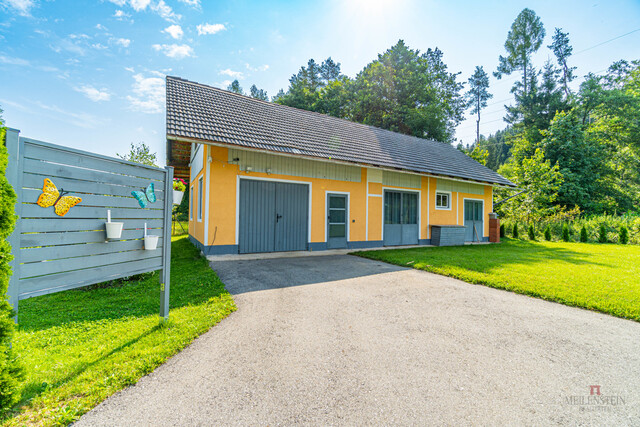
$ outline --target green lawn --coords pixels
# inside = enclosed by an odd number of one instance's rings
[[[617,316],[640,321],[640,246],[632,245],[573,243],[553,242],[536,242],[516,240],[505,240],[501,244],[483,245],[472,245],[461,247],[436,247],[360,252],[356,255],[406,266],[460,279],[467,282],[508,290],[565,304],[599,311]]]
[[[144,275],[133,281],[94,286],[88,289],[73,290],[22,301],[20,305],[19,328],[14,340],[14,345],[27,371],[21,401],[10,418],[3,419],[6,425],[40,424],[47,425],[67,425],[113,393],[136,382],[236,309],[234,302],[222,283],[186,237],[173,238],[172,248],[171,293],[171,309],[169,321],[161,325],[159,319],[159,284],[158,273]]]

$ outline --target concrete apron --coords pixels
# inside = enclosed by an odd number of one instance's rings
[[[362,251],[374,251],[383,250],[437,247],[432,245],[407,245],[405,246],[387,246],[374,248],[360,249],[334,249],[318,251],[301,251],[279,252],[260,253],[238,254],[212,255],[206,256],[207,260],[212,262],[221,261],[231,261],[252,260],[271,259],[286,258],[307,257],[318,256],[341,255]],[[465,245],[479,245],[490,244],[489,242],[466,242]]]

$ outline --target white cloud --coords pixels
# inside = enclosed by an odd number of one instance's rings
[[[133,73],[134,72],[135,72],[134,68],[132,67],[125,67],[125,70]]]
[[[104,124],[104,119],[95,116],[87,113],[77,113],[61,109],[61,108],[55,105],[47,105],[37,100],[34,104],[43,109],[55,113],[53,117],[58,117],[62,120],[76,126],[89,129],[95,128]]]
[[[250,64],[246,63],[246,68],[251,71],[265,71],[269,69],[269,65],[265,64],[254,68],[255,67],[250,66]]]
[[[19,15],[24,16],[31,16],[31,10],[35,4],[33,0],[4,0],[0,5],[1,6],[5,6],[9,8],[14,9]]]
[[[93,43],[95,44],[91,44],[91,47],[97,50],[105,50],[109,48],[107,46],[100,43]]]
[[[222,70],[218,73],[221,75],[226,75],[232,78],[237,79],[242,79],[244,78],[244,74],[242,72],[238,71],[234,71],[230,69],[224,69],[226,70]]]
[[[176,59],[182,59],[186,57],[194,56],[194,52],[191,46],[184,44],[180,45],[176,44],[155,44],[152,46],[154,50],[161,52],[168,57]]]
[[[112,95],[105,89],[98,89],[90,85],[82,85],[73,89],[83,94],[88,98],[94,102],[109,101]]]
[[[138,12],[144,10],[149,6],[150,2],[150,0],[129,0],[129,2],[132,8]]]
[[[203,24],[197,25],[197,30],[199,35],[214,34],[227,29],[226,28],[223,24],[212,24],[206,23],[208,24]]]
[[[6,64],[8,65],[25,66],[29,66],[30,62],[26,60],[21,58],[11,57],[0,55],[0,63]]]
[[[122,10],[119,9],[115,11],[113,17],[114,17],[119,20],[123,20],[128,18],[131,16]]]
[[[131,40],[129,39],[123,38],[119,38],[115,40],[115,43],[120,45],[125,48],[129,47]]]
[[[132,110],[150,114],[157,113],[162,113],[165,101],[165,82],[163,78],[159,77],[146,77],[140,73],[133,76],[134,82],[132,87],[133,95],[126,96]]]
[[[151,5],[151,9],[164,19],[169,22],[175,22],[180,19],[181,19],[181,15],[174,13],[171,7],[166,4],[163,0],[159,0],[158,3]]]
[[[102,25],[103,24],[98,23],[95,27],[96,29],[104,31],[107,31],[107,28]]]
[[[182,29],[180,25],[171,25],[163,30],[162,32],[169,34],[171,37],[177,40],[182,38],[183,34],[184,34]]]
[[[199,7],[200,5],[200,0],[180,0],[181,2],[193,7]]]

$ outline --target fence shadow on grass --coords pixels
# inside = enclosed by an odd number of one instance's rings
[[[142,317],[159,314],[160,298],[159,271],[138,276],[130,280],[119,280],[92,286],[29,299],[21,301],[19,317],[19,330],[35,331],[58,326],[73,322],[89,322],[105,319],[118,319],[126,317]],[[172,310],[189,305],[197,305],[226,292],[224,285],[209,267],[206,260],[200,256],[196,248],[186,239],[182,238],[172,242],[172,261],[170,306]]]

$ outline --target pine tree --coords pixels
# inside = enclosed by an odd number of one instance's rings
[[[481,116],[480,117],[481,110],[487,106],[487,100],[491,99],[494,96],[488,92],[489,84],[489,78],[482,66],[476,66],[475,72],[468,80],[470,88],[468,92],[465,95],[467,103],[467,108],[471,108],[471,114],[477,114],[476,125],[477,137],[476,144],[479,144],[480,140],[480,133],[479,129]]]

